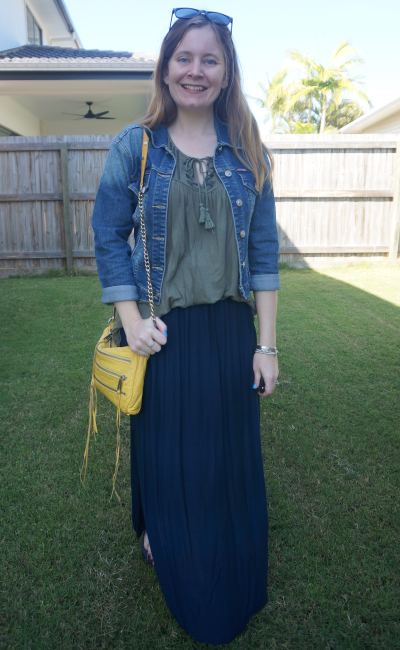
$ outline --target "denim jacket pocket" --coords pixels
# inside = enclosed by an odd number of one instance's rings
[[[135,245],[132,251],[131,256],[132,264],[135,280],[137,281],[140,268],[143,262],[144,254],[143,247],[143,243],[140,231],[140,229],[135,227]]]
[[[249,172],[241,172],[237,171],[237,174],[241,180],[249,201],[250,208],[250,212],[254,210],[255,201],[259,194],[255,186],[255,181],[253,175]]]
[[[241,179],[244,186],[257,196],[258,192],[255,186],[255,180],[253,176],[250,172],[241,172],[237,171],[238,175]]]
[[[136,177],[127,187],[134,193],[137,198],[139,194],[140,184],[140,178]],[[132,216],[135,232],[138,227],[140,223],[140,214],[139,205],[137,204],[136,208]],[[146,188],[149,180],[150,174],[150,169],[144,174],[144,184]],[[145,193],[144,204],[144,208],[146,203],[146,195]]]

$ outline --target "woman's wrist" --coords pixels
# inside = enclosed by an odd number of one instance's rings
[[[276,322],[277,300],[277,291],[255,291],[254,294],[256,305],[258,319],[259,339],[259,344],[263,346],[276,347]]]
[[[142,320],[142,318],[139,310],[136,301],[132,300],[126,301],[119,301],[114,303],[114,305],[117,310],[123,326],[125,330],[126,328],[134,322],[138,320]]]

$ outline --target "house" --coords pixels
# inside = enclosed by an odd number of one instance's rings
[[[378,109],[375,109],[363,115],[341,129],[339,132],[348,134],[386,133],[384,134],[396,133],[400,134],[400,97]]]
[[[84,49],[63,0],[0,0],[0,130],[0,136],[19,135],[29,136],[44,135],[70,135],[115,134],[145,113],[149,99],[150,80],[156,65],[157,56],[140,53],[88,50]]]

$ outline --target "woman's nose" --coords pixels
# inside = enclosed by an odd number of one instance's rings
[[[201,62],[199,61],[194,60],[192,63],[192,65],[189,74],[192,76],[197,76],[195,77],[202,76],[203,76],[203,73],[201,67]]]

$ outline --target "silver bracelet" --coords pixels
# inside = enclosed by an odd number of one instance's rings
[[[277,348],[274,347],[257,345],[256,347],[256,351],[254,352],[258,353],[276,356],[278,352]]]

